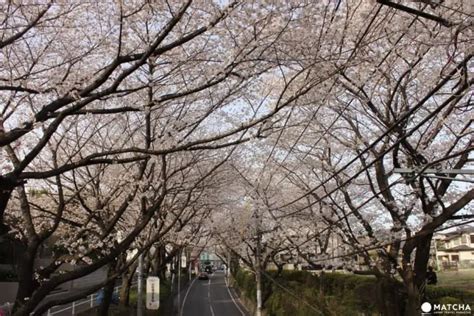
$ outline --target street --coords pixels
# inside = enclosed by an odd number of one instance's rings
[[[245,309],[239,302],[231,290],[226,285],[225,276],[223,272],[216,272],[210,276],[209,280],[201,280],[195,279],[187,291],[183,299],[181,306],[181,311],[180,316],[244,316],[248,315]]]

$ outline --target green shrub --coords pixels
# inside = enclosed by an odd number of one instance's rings
[[[243,291],[245,296],[251,300],[255,302],[256,300],[256,287],[254,273],[253,275],[250,271],[242,270],[244,269],[239,269],[234,277],[235,280],[240,289]]]
[[[335,273],[322,273],[319,277],[306,271],[291,271],[285,270],[278,275],[276,271],[267,271],[262,276],[262,287],[264,293],[271,293],[264,306],[268,315],[275,316],[282,316],[287,315],[298,316],[315,315],[314,311],[308,304],[318,309],[324,315],[371,315],[380,314],[379,308],[387,307],[386,297],[378,294],[382,291],[393,294],[394,302],[398,302],[402,314],[405,297],[401,283],[392,279],[379,280],[372,276]],[[434,286],[428,286],[425,293],[427,300],[433,303],[449,304],[460,303],[474,303],[474,293],[457,289]],[[239,270],[234,277],[239,288],[243,291],[245,296],[255,302],[256,298],[256,288],[255,275],[249,271]],[[274,279],[278,285],[269,279]]]
[[[438,303],[441,304],[461,304],[464,302],[458,298],[447,296],[439,299]]]
[[[474,303],[474,293],[467,291],[449,287],[427,286],[425,293],[426,297],[428,301],[438,303],[442,298],[449,297],[455,298],[459,300],[463,303],[470,303],[470,304]]]

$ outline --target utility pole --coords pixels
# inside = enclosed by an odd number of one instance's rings
[[[188,264],[188,271],[189,277],[189,281],[191,281],[192,277],[192,265],[191,256],[191,252],[189,252],[189,259],[187,260]]]
[[[226,272],[226,276],[229,282],[230,273],[231,263],[231,256],[230,249],[228,249],[227,254],[227,261]]]
[[[181,295],[181,262],[182,250],[180,250],[178,254],[178,283],[177,287],[178,291],[177,295],[178,299],[178,315],[182,315],[179,313],[181,312],[180,307],[181,309],[181,304],[180,300],[181,298],[180,293]]]
[[[137,305],[137,316],[142,316],[143,314],[143,254],[140,254],[138,260],[138,283],[137,288],[138,286]]]
[[[255,209],[256,229],[256,270],[256,286],[257,292],[256,290],[257,307],[256,316],[261,316],[262,312],[262,293],[261,270],[261,239],[260,224],[260,220],[258,212],[258,208]]]

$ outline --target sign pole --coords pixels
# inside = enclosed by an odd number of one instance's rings
[[[181,296],[180,298],[181,292],[181,250],[179,251],[178,260],[178,294],[177,292],[178,300],[178,315],[180,315],[180,305]]]
[[[138,282],[137,289],[138,293],[137,298],[137,316],[142,316],[143,312],[143,300],[142,296],[143,288],[143,275],[142,277],[143,269],[143,257],[141,253],[138,259]]]

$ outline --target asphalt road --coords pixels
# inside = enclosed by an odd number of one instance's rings
[[[181,316],[247,316],[249,315],[243,306],[239,302],[231,288],[227,287],[224,274],[223,272],[216,272],[211,275],[209,280],[201,280],[195,279],[188,289],[183,299],[181,307]]]

